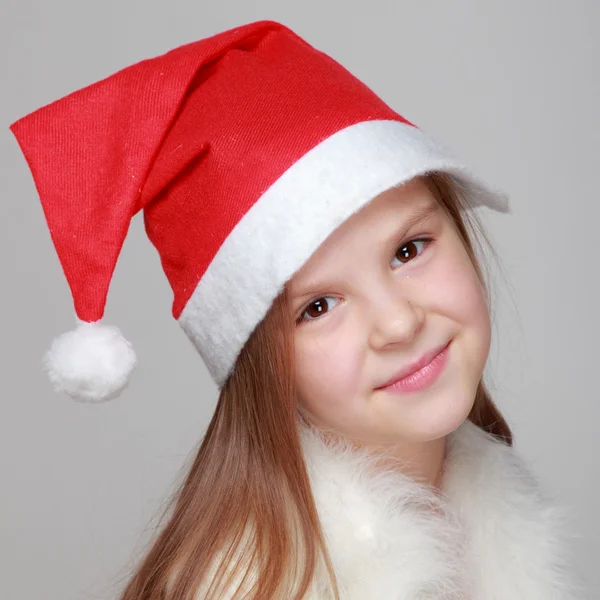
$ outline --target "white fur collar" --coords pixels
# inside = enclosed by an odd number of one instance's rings
[[[564,600],[580,597],[568,571],[563,536],[566,532],[566,513],[543,494],[534,476],[513,448],[501,443],[470,421],[465,421],[448,439],[447,454],[440,494],[397,472],[374,470],[368,454],[351,450],[341,442],[327,446],[316,432],[302,427],[301,434],[310,480],[343,600]],[[314,600],[330,597],[325,592],[327,579],[321,565],[309,598]]]

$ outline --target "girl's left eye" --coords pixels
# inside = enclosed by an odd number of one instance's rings
[[[414,252],[408,249],[415,244],[420,243],[427,244],[432,241],[432,238],[415,238],[417,239],[410,240],[399,247],[394,257],[402,256],[401,261],[407,262],[419,256],[423,252]]]
[[[399,258],[401,264],[414,260],[422,254],[426,245],[433,241],[433,238],[426,237],[422,238],[416,238],[408,241],[399,246],[393,258]],[[300,315],[296,322],[298,325],[305,321],[312,321],[317,319],[328,312],[322,309],[327,306],[327,303],[322,301],[334,297],[330,296],[325,296],[313,300],[302,310]],[[317,316],[312,316],[308,319],[303,318],[305,314],[310,312],[311,307],[317,308]],[[418,251],[412,249],[418,242],[424,245],[422,250]]]

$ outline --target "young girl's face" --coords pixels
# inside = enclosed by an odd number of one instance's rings
[[[491,326],[482,288],[469,257],[451,220],[439,205],[423,180],[416,177],[403,186],[386,191],[345,221],[332,233],[288,283],[296,320],[295,339],[299,410],[314,424],[366,443],[422,442],[441,438],[457,428],[468,417],[490,348]],[[448,342],[447,359],[441,374],[430,386],[418,391],[390,393],[379,388],[406,366]],[[434,210],[406,229],[415,212],[429,207]]]

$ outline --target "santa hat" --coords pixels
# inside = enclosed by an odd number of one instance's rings
[[[451,174],[467,195],[471,206],[485,205],[501,212],[509,212],[507,197],[479,181],[445,149],[383,102],[376,94],[329,56],[319,51],[288,28],[274,21],[261,21],[234,28],[137,63],[31,113],[10,125],[33,174],[51,235],[73,297],[78,327],[54,340],[44,362],[55,388],[83,401],[101,401],[115,397],[124,388],[137,359],[118,329],[102,322],[109,284],[133,214],[143,209],[147,235],[157,250],[174,295],[172,312],[201,355],[219,389],[224,385],[244,344],[285,284],[335,228],[384,190],[424,173],[439,170]]]

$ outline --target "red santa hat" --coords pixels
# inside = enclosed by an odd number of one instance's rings
[[[172,312],[201,355],[219,389],[224,385],[245,342],[288,280],[336,227],[384,190],[427,172],[439,170],[451,174],[468,196],[471,206],[485,205],[501,212],[509,211],[506,195],[481,183],[445,149],[383,102],[374,92],[329,56],[320,52],[284,25],[264,20],[231,29],[140,62],[39,109],[10,125],[32,172],[52,238],[73,297],[78,328],[56,338],[45,358],[45,367],[55,387],[82,401],[101,401],[115,397],[124,388],[137,359],[118,329],[102,322],[109,284],[133,214],[143,209],[146,233],[157,250],[174,295]]]

